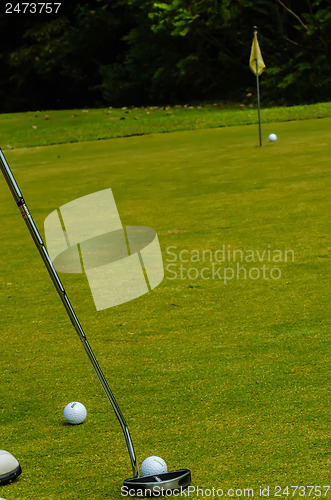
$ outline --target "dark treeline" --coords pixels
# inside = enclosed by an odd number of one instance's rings
[[[194,101],[227,100],[247,103],[249,93],[255,94],[255,79],[248,67],[253,25],[258,25],[260,45],[267,69],[261,78],[261,88],[264,104],[296,104],[330,100],[331,91],[330,51],[331,37],[331,16],[329,0],[172,0],[165,2],[154,2],[150,0],[84,0],[73,2],[65,0],[56,14],[32,14],[19,12],[5,13],[6,2],[2,2],[0,20],[1,60],[0,99],[2,112],[91,106],[165,104]]]

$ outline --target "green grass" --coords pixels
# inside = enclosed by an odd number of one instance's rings
[[[129,425],[140,463],[147,455],[162,455],[170,468],[191,467],[194,486],[210,488],[254,488],[256,498],[260,486],[309,485],[328,485],[328,387],[329,305],[328,254],[331,118],[263,124],[264,147],[257,147],[257,126],[252,125],[196,130],[117,139],[4,150],[38,227],[42,232],[44,217],[62,204],[95,191],[111,187],[124,225],[147,225],[157,230],[165,263],[165,280],[152,293],[117,307],[96,313],[86,281],[78,275],[61,275],[70,298]],[[11,500],[119,499],[122,480],[132,474],[121,430],[62,306],[4,181],[0,181],[2,224],[0,236],[1,392],[0,418],[1,446],[18,457],[24,472],[19,480],[0,489],[0,495]],[[264,264],[281,269],[280,280],[233,279],[226,284],[220,279],[170,279],[168,246],[174,253],[222,249],[223,244],[239,251],[294,250],[294,261]],[[62,414],[64,406],[73,399],[83,402],[89,411],[85,424],[75,427],[64,425]],[[69,119],[60,143],[75,135]],[[209,262],[182,262],[200,272]],[[31,147],[23,133],[13,143]],[[279,135],[275,144],[265,142],[270,131]],[[45,130],[47,144],[58,131]],[[82,115],[81,124],[102,110]],[[244,263],[247,272],[262,263]],[[43,127],[51,127],[52,119],[46,121],[39,115]],[[20,120],[31,120],[30,113]],[[231,261],[216,267],[231,266]],[[76,138],[87,140],[88,134]]]
[[[176,131],[253,124],[257,123],[257,110],[251,105],[228,105],[221,103],[190,106],[174,106],[139,108],[67,110],[61,111],[45,111],[24,113],[4,114],[0,116],[0,134],[2,147],[13,148],[28,146],[28,147],[75,142],[109,139],[110,138]],[[288,108],[282,107],[261,109],[261,118],[264,123],[331,117],[331,103],[318,103],[320,104],[297,106]]]

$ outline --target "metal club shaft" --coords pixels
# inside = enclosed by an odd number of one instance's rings
[[[139,477],[139,469],[132,441],[128,427],[112,392],[89,344],[85,334],[66,293],[61,281],[55,269],[42,239],[26,204],[11,170],[1,149],[0,150],[0,167],[11,192],[34,241],[56,289],[71,321],[80,339],[107,397],[118,419],[123,431],[131,461],[134,476]]]

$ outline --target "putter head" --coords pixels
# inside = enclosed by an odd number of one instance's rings
[[[157,475],[135,477],[124,480],[123,486],[126,487],[128,492],[142,492],[143,495],[151,495],[155,494],[159,496],[165,495],[167,491],[177,490],[181,491],[191,484],[191,472],[187,469],[182,469],[180,470],[168,472]]]

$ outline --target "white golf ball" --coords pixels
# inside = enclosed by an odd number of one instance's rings
[[[272,133],[268,136],[269,140],[269,141],[274,142],[277,140],[277,135],[273,133]]]
[[[70,402],[64,409],[64,416],[68,423],[75,425],[80,424],[84,421],[87,415],[87,411],[84,405],[78,402]]]
[[[157,456],[150,456],[143,461],[141,467],[141,472],[142,476],[146,476],[155,475],[161,474],[167,472],[167,466],[164,460],[161,458]]]
[[[8,483],[14,480],[21,474],[22,470],[20,465],[16,458],[12,454],[5,450],[0,450],[0,486]]]

